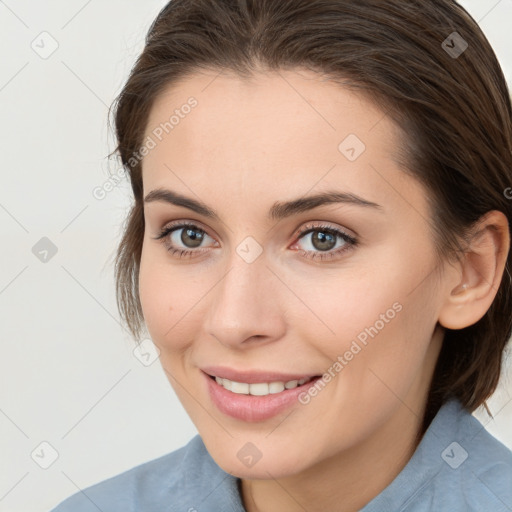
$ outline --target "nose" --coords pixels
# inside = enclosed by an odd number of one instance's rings
[[[250,264],[245,261],[234,251],[227,271],[209,295],[209,307],[205,317],[203,327],[207,336],[214,337],[222,344],[232,349],[244,349],[256,342],[260,345],[280,338],[284,335],[286,323],[282,308],[287,298],[283,295],[285,287],[267,266],[267,262],[263,254]]]

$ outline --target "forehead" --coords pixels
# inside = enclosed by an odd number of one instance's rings
[[[321,140],[324,146],[335,144],[334,148],[337,152],[337,142],[350,133],[356,134],[370,145],[389,149],[392,132],[396,129],[381,109],[358,94],[315,73],[303,70],[289,71],[282,70],[278,72],[261,73],[245,79],[226,72],[208,72],[196,73],[167,88],[155,100],[148,119],[146,134],[150,134],[156,128],[167,122],[176,111],[187,110],[173,121],[172,137],[168,137],[170,144],[177,144],[185,139],[188,147],[200,142],[203,152],[210,151],[219,146],[219,135],[229,135],[229,145],[243,145],[245,152],[252,150],[260,153],[264,144],[267,152],[282,153],[293,146],[293,142],[312,140],[307,148]],[[185,108],[191,96],[198,104],[191,109]],[[380,129],[373,131],[377,124],[381,125]]]
[[[276,197],[297,197],[308,192],[334,188],[364,196],[369,200],[383,204],[400,202],[400,195],[416,194],[420,203],[424,192],[402,172],[392,156],[404,134],[377,105],[360,95],[309,70],[260,73],[247,80],[220,71],[196,73],[165,90],[155,101],[149,116],[145,136],[153,139],[156,145],[143,160],[144,194],[154,188],[169,185],[184,192],[189,188],[195,191],[219,190],[253,199],[257,193],[264,198],[273,192]]]

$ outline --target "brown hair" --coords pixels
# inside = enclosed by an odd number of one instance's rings
[[[474,223],[490,210],[503,211],[512,226],[511,200],[506,197],[505,190],[512,185],[512,108],[505,78],[490,44],[472,17],[455,0],[172,0],[161,11],[148,32],[145,47],[135,64],[123,89],[115,101],[115,126],[120,158],[130,177],[134,199],[117,252],[115,269],[117,305],[123,319],[134,338],[139,338],[144,322],[138,291],[138,278],[144,229],[142,163],[133,157],[142,145],[150,109],[159,93],[198,70],[232,71],[244,79],[261,70],[308,68],[366,95],[384,110],[405,133],[398,152],[403,169],[425,186],[432,211],[431,226],[438,258],[460,257]],[[424,422],[424,429],[443,402],[455,395],[471,413],[493,393],[499,381],[503,352],[512,330],[512,284],[509,270],[512,256],[509,251],[503,280],[491,307],[477,323],[460,330],[447,329],[429,393]]]

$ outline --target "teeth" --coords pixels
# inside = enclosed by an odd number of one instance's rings
[[[264,396],[270,394],[269,389],[269,384],[265,383],[255,383],[248,385],[248,390],[251,395],[262,396]]]
[[[250,389],[250,385],[247,383],[241,383],[233,381],[228,381],[229,389],[233,392],[239,394],[249,394]],[[224,379],[224,383],[225,383],[227,379]]]
[[[293,380],[286,383],[285,384],[285,388],[288,389],[292,389],[298,386],[298,380]]]
[[[269,393],[271,394],[278,393],[282,391],[284,391],[286,385],[281,382],[273,382],[268,385],[269,387]]]
[[[217,383],[233,393],[242,394],[248,394],[256,396],[265,396],[271,394],[275,394],[283,391],[286,389],[293,389],[311,380],[313,378],[303,378],[299,380],[293,380],[286,382],[254,383],[250,384],[231,381],[225,378],[215,377]]]

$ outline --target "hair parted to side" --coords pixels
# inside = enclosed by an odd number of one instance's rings
[[[207,70],[231,72],[242,78],[250,78],[254,73],[284,69],[309,69],[363,94],[376,103],[404,132],[398,153],[403,170],[423,184],[427,191],[432,214],[432,233],[439,261],[460,257],[473,224],[490,210],[503,211],[512,227],[512,201],[504,193],[512,184],[512,112],[510,96],[502,70],[487,39],[471,16],[453,0],[180,0],[172,0],[161,11],[148,32],[145,47],[135,64],[123,89],[114,102],[117,151],[130,178],[134,199],[116,255],[115,266],[117,304],[124,322],[136,340],[145,327],[138,291],[139,268],[144,231],[142,172],[141,162],[131,157],[141,148],[151,107],[159,93],[196,71]],[[512,331],[512,286],[510,274],[512,252],[508,253],[503,279],[493,303],[483,318],[473,325],[459,330],[447,330],[429,393],[425,422],[451,396],[456,396],[471,413],[493,393],[499,381],[503,352]],[[468,48],[455,59],[441,45],[455,31],[468,43]]]

